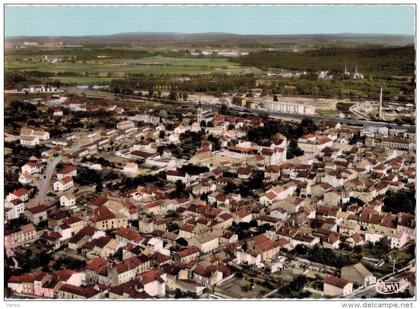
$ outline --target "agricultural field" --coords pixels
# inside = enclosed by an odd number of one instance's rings
[[[132,60],[120,59],[114,59],[72,63],[68,62],[53,63],[41,61],[22,61],[16,60],[6,61],[5,66],[6,70],[19,70],[28,71],[51,72],[51,77],[59,80],[65,83],[74,83],[78,84],[98,82],[109,82],[113,78],[123,76],[130,73],[137,74],[207,74],[219,72],[242,73],[248,73],[254,71],[246,67],[242,67],[238,64],[230,62],[228,59],[220,58],[185,58],[156,56]]]

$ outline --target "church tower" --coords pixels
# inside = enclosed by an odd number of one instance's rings
[[[203,120],[203,112],[201,103],[201,99],[199,102],[199,104],[197,110],[197,116],[196,114],[197,119],[196,120],[198,124],[199,125],[200,125],[202,120]]]

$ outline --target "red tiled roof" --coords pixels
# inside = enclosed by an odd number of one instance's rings
[[[70,165],[66,167],[65,167],[58,171],[57,170],[57,174],[68,174],[72,172],[78,168],[74,165]]]
[[[13,276],[12,275],[8,281],[8,283],[32,283],[35,281],[39,281],[43,279],[47,274],[45,273],[40,273],[36,274],[28,274]]]
[[[107,207],[103,206],[102,206],[95,209],[95,215],[90,219],[94,222],[98,222],[107,220],[115,218],[115,216]]]
[[[56,274],[58,280],[63,281],[67,281],[72,275],[76,273],[74,270],[66,269],[62,269],[64,270],[59,270]]]
[[[46,209],[44,205],[38,205],[38,206],[30,208],[27,210],[33,214],[41,213],[42,212],[46,211]]]
[[[177,255],[182,258],[196,253],[200,251],[199,250],[197,247],[193,246],[188,248],[187,248],[178,252]]]
[[[96,289],[92,286],[80,286],[80,287],[68,284],[64,284],[58,289],[61,291],[67,292],[73,294],[82,296],[86,298],[90,298],[98,294],[100,291]]]
[[[163,281],[160,277],[160,276],[155,270],[151,270],[147,272],[146,272],[141,275],[141,282],[144,286],[145,285],[152,282],[157,280],[158,281],[162,283]]]
[[[132,229],[121,227],[123,228],[119,228],[116,232],[116,235],[127,239],[131,241],[138,242],[140,242],[143,238],[138,232]]]
[[[133,256],[135,257],[132,257],[122,261],[121,263],[117,265],[117,272],[120,274],[126,272],[135,268],[141,265],[143,263],[136,257],[138,256]]]
[[[29,191],[25,188],[18,188],[20,189],[16,189],[15,192],[14,190],[12,194],[18,197],[20,197],[28,193]]]
[[[108,261],[104,258],[95,258],[87,263],[86,265],[86,269],[91,270],[95,272],[99,273],[101,269],[102,269],[108,265]]]
[[[97,197],[92,201],[90,203],[91,205],[99,207],[101,206],[108,201],[108,200],[107,196],[104,196],[102,195]]]
[[[332,276],[329,276],[324,279],[324,283],[338,287],[343,288],[348,284],[351,282],[344,279]]]

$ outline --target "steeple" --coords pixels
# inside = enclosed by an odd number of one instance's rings
[[[201,121],[202,121],[203,113],[201,101],[200,99],[199,102],[197,110],[197,115],[196,113],[197,118],[196,120],[199,125],[200,125]]]

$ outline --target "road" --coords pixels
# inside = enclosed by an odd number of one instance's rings
[[[32,206],[35,206],[39,204],[43,201],[48,190],[51,184],[52,175],[53,175],[56,165],[60,162],[61,158],[61,155],[56,156],[58,157],[53,157],[48,163],[46,168],[42,176],[40,186],[39,184],[39,189],[38,193],[34,199],[34,203],[36,203]]]

